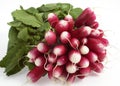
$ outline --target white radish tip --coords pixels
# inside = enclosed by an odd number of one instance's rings
[[[91,33],[92,29],[91,27],[87,26],[84,27],[85,29],[88,33],[89,35]]]
[[[89,53],[89,48],[86,46],[84,45],[80,47],[80,50],[81,54],[85,55]]]
[[[60,25],[65,26],[69,25],[68,24],[68,22],[64,20],[60,20],[59,24],[60,22]]]
[[[68,73],[74,73],[78,70],[77,69],[76,65],[72,64],[70,64],[66,66],[66,69]]]
[[[35,64],[36,66],[40,66],[41,62],[41,60],[39,58],[35,60]]]
[[[48,19],[51,18],[52,18],[56,15],[53,13],[49,13],[48,15]]]

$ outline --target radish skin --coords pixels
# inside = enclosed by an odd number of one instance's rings
[[[53,54],[57,56],[55,57],[60,56],[65,54],[67,50],[65,46],[61,44],[60,45],[56,45],[53,50]]]
[[[76,38],[72,38],[70,41],[70,44],[72,48],[77,49],[78,49],[79,45],[80,45],[80,41]]]
[[[48,16],[48,21],[53,28],[55,27],[59,20],[56,14],[52,13],[49,13]]]
[[[74,26],[74,21],[72,16],[70,15],[66,15],[64,19],[64,20],[68,21],[69,25],[69,27],[68,31],[71,32],[73,30]]]
[[[53,77],[58,78],[62,75],[63,69],[61,66],[58,66],[54,68],[53,71]]]
[[[79,50],[81,51],[79,52],[83,55],[85,55],[89,53],[89,48],[87,46],[83,45],[82,45]]]
[[[36,49],[38,48],[34,48],[28,52],[27,57],[29,58],[29,62],[34,62],[36,58],[40,55],[42,54]]]
[[[47,53],[49,50],[48,46],[47,45],[47,44],[40,42],[37,46],[38,51],[42,53]]]
[[[68,54],[69,59],[71,62],[76,64],[76,63],[80,62],[81,58],[81,55],[79,51],[75,50],[71,50]]]
[[[37,82],[42,76],[43,75],[44,75],[46,71],[45,70],[43,66],[41,67],[34,67],[27,75],[27,79],[34,83],[35,82]]]
[[[83,56],[78,64],[80,67],[81,68],[87,68],[89,65],[90,64],[88,59],[84,57]]]
[[[68,31],[69,27],[69,25],[68,21],[62,20],[61,20],[56,24],[55,29],[58,34],[60,34],[64,31]]]
[[[36,66],[40,66],[39,67],[44,65],[46,60],[43,56],[40,56],[36,58],[35,63]]]
[[[71,38],[71,36],[69,32],[65,31],[63,31],[60,35],[60,41],[65,44],[69,42]]]
[[[76,72],[77,70],[77,66],[75,64],[69,63],[66,65],[66,71],[71,74]]]
[[[89,59],[89,61],[93,63],[97,61],[98,61],[98,55],[95,53],[91,51],[85,56]]]
[[[55,56],[52,52],[51,54],[48,54],[48,58],[47,59],[49,63],[56,63],[57,60],[56,55]]]
[[[56,43],[56,39],[57,39],[55,32],[51,31],[47,31],[45,34],[45,39],[48,45],[52,45]]]

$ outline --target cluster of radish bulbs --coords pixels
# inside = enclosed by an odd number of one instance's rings
[[[106,56],[106,48],[108,45],[109,44],[107,39],[105,38],[104,37],[104,31],[100,29],[98,29],[99,24],[96,20],[96,18],[95,14],[90,8],[86,8],[75,21],[71,15],[66,15],[64,19],[59,19],[56,14],[52,13],[49,13],[48,16],[48,21],[50,24],[52,28],[53,29],[51,29],[45,33],[44,37],[45,41],[40,43],[30,51],[28,53],[29,62],[33,63],[36,65],[35,66],[27,75],[28,79],[34,82],[38,81],[44,74],[47,74],[50,79],[54,79],[63,80],[67,82],[73,83],[76,77],[82,79],[87,76],[92,72],[95,72],[100,73],[103,69],[104,67],[103,62]]]

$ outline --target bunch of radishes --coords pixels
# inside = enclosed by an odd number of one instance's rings
[[[68,82],[73,82],[75,79],[77,77],[81,79],[87,76],[92,72],[90,71],[96,71],[94,72],[100,73],[104,67],[102,63],[104,60],[106,56],[106,48],[108,45],[108,40],[104,38],[104,34],[103,30],[99,29],[97,29],[98,27],[98,22],[96,21],[96,17],[94,13],[90,8],[86,8],[79,17],[75,20],[73,19],[71,15],[68,15],[64,17],[66,18],[59,20],[59,19],[56,14],[52,13],[49,13],[48,16],[48,21],[50,24],[52,28],[48,31],[46,32],[44,37],[45,39],[45,41],[40,43],[30,51],[29,52],[27,56],[29,57],[29,62],[31,62],[35,64],[35,66],[27,75],[29,79],[33,82],[35,82],[40,79],[40,77],[47,73],[49,78],[51,79],[53,78],[61,80],[64,80]]]

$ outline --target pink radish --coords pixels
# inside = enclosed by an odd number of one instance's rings
[[[87,40],[88,42],[87,38],[82,38],[81,41],[82,45],[83,45],[87,44]]]
[[[96,72],[98,73],[102,72],[102,71],[104,67],[102,63],[96,62],[95,63],[91,63],[91,69]]]
[[[57,60],[56,55],[55,56],[52,52],[51,54],[48,54],[48,58],[47,58],[49,63],[56,63]]]
[[[85,76],[89,75],[91,71],[90,67],[86,67],[88,68],[83,68],[79,69],[79,74],[81,74],[77,76]]]
[[[53,78],[53,70],[49,71],[48,72],[48,78],[51,79]]]
[[[68,21],[69,25],[69,30],[67,31],[72,31],[72,30],[74,27],[74,21],[72,16],[70,15],[66,15],[64,19],[64,20]]]
[[[34,67],[27,75],[28,80],[32,81],[30,82],[35,82],[39,80],[45,73],[46,72],[43,66],[39,67]]]
[[[81,55],[79,51],[75,50],[71,50],[68,55],[69,59],[71,62],[76,64],[76,63],[80,62],[81,58]]]
[[[94,21],[90,26],[91,28],[96,29],[99,27],[99,23],[96,21]]]
[[[92,12],[88,15],[90,16],[86,22],[86,25],[91,26],[96,19],[96,16],[94,12]]]
[[[62,20],[61,20],[56,24],[55,29],[58,34],[62,33],[64,31],[68,31],[69,27],[69,25],[68,21]]]
[[[97,53],[99,61],[102,62],[105,60],[106,54],[106,49],[105,51],[101,53]]]
[[[57,64],[56,65],[60,66],[66,64],[68,60],[68,57],[65,55],[61,56],[57,59]]]
[[[70,74],[67,79],[67,82],[70,84],[74,82],[76,77],[76,75],[74,74]]]
[[[60,41],[65,44],[69,42],[71,38],[71,36],[69,32],[65,31],[63,31],[60,35]]]
[[[76,72],[77,70],[77,66],[75,64],[69,63],[66,65],[66,71],[71,74]]]
[[[53,50],[53,54],[57,55],[56,56],[56,57],[59,56],[64,55],[66,53],[67,49],[64,45],[60,44],[61,45],[56,45]]]
[[[109,45],[109,41],[105,38],[99,38],[99,39],[102,43],[103,45],[108,46]]]
[[[56,39],[57,39],[55,32],[54,32],[50,30],[51,31],[47,31],[45,34],[45,38],[46,42],[50,45],[52,45],[56,43]]]
[[[79,38],[77,39],[82,38],[89,36],[91,32],[92,29],[88,26],[84,26],[82,27],[77,29],[71,32],[72,36],[72,37]]]
[[[79,45],[80,45],[80,41],[76,38],[72,38],[70,41],[70,44],[72,48],[77,49],[78,49]]]
[[[54,68],[53,71],[53,77],[58,78],[62,75],[63,69],[61,66],[58,66]]]
[[[36,47],[34,48],[28,52],[27,57],[29,58],[29,62],[34,62],[37,57],[41,54],[37,49]]]
[[[40,42],[37,46],[38,51],[42,53],[47,53],[49,49],[47,45],[47,44]]]
[[[86,24],[86,22],[90,22],[88,21],[93,22],[94,20],[91,21],[90,18],[92,15],[93,17],[93,12],[90,8],[86,8],[78,17],[75,22],[75,26],[79,28],[80,27]]]
[[[89,59],[89,61],[93,63],[94,62],[98,61],[98,57],[97,54],[91,51],[85,56]]]
[[[46,60],[45,59],[43,56],[38,56],[40,57],[37,57],[35,61],[35,65],[41,67],[39,66],[44,66]]]
[[[87,68],[89,65],[89,60],[86,58],[84,57],[83,56],[78,64],[80,67],[81,68]]]
[[[90,32],[90,37],[99,38],[101,38],[103,36],[103,32],[102,32],[98,29],[92,29],[91,34]]]
[[[53,28],[54,28],[59,20],[56,14],[52,13],[49,13],[48,16],[48,21]]]
[[[82,47],[81,45],[79,49],[81,54],[84,55],[88,54],[89,53],[89,49],[86,45],[82,45]]]
[[[88,41],[87,46],[88,46],[90,50],[94,51],[96,53],[103,53],[105,51],[105,47],[102,42],[98,39],[92,38],[88,38]]]
[[[45,66],[45,70],[48,71],[52,71],[53,67],[54,68],[53,64],[48,64]]]

